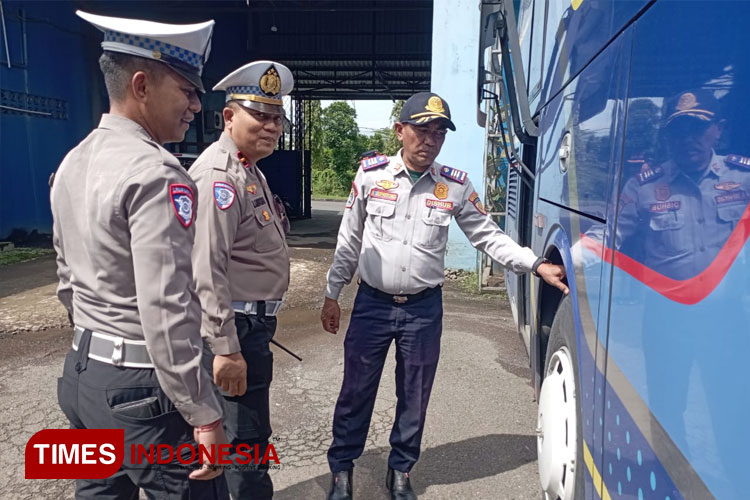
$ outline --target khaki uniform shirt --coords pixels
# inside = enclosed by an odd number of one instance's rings
[[[98,127],[65,157],[55,176],[51,192],[51,204],[54,221],[54,244],[57,254],[59,283],[58,296],[79,327],[132,340],[144,340],[161,387],[187,421],[194,426],[206,425],[221,417],[221,408],[213,390],[212,380],[201,368],[200,306],[192,284],[191,251],[194,237],[193,214],[194,184],[175,158],[152,139],[137,123],[120,116],[104,114]]]
[[[198,188],[199,208],[196,223],[196,239],[193,255],[196,285],[203,311],[202,334],[215,354],[227,354],[240,351],[234,319],[232,301],[281,300],[288,288],[290,263],[281,214],[274,203],[272,194],[263,175],[255,165],[245,167],[239,160],[238,149],[228,134],[223,133],[219,140],[205,150],[191,167],[190,173]]]
[[[362,280],[373,287],[388,293],[399,294],[412,294],[441,284],[444,279],[444,257],[450,223],[453,216],[474,247],[516,272],[529,272],[537,258],[531,249],[521,247],[503,232],[485,212],[480,200],[465,172],[435,162],[414,185],[399,152],[397,156],[389,158],[388,164],[373,167],[361,166],[356,175],[340,228],[333,263],[328,273],[327,297],[337,299],[344,285],[350,283],[357,266]],[[362,161],[363,165],[382,163],[371,157]]]

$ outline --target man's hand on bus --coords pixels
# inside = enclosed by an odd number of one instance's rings
[[[561,290],[565,295],[569,295],[569,287],[562,281],[566,275],[564,266],[547,262],[546,262],[539,265],[537,269],[537,274],[547,283]]]

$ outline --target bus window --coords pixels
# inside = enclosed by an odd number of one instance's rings
[[[530,59],[528,67],[528,80],[527,85],[532,116],[535,112],[538,104],[538,99],[541,89],[542,63],[544,40],[543,36],[545,16],[545,6],[546,2],[543,0],[535,0],[533,11],[533,20],[532,39]]]

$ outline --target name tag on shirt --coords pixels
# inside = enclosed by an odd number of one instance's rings
[[[372,188],[370,192],[370,198],[385,200],[395,202],[398,198],[398,194],[396,193],[386,191],[382,189]]]
[[[426,199],[426,206],[429,208],[434,208],[438,209],[451,211],[454,205],[453,202],[431,199]]]

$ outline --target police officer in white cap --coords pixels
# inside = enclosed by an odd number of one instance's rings
[[[66,156],[52,181],[51,198],[59,280],[58,295],[75,323],[73,349],[67,354],[58,392],[59,404],[74,429],[124,428],[125,456],[121,470],[105,480],[77,480],[76,498],[137,499],[139,487],[151,498],[228,498],[220,468],[190,468],[175,459],[165,464],[139,465],[130,454],[132,444],[178,446],[196,442],[209,446],[227,442],[221,423],[222,410],[208,375],[201,368],[200,305],[193,286],[191,255],[194,236],[195,185],[176,160],[161,144],[181,140],[201,105],[197,92],[203,90],[200,75],[209,51],[214,21],[182,26],[93,15],[78,11],[78,15],[104,32],[103,54],[99,60],[110,101],[110,113],[103,115],[99,126]]]
[[[324,330],[336,334],[339,328],[340,312],[337,300],[344,285],[350,283],[357,268],[361,279],[344,345],[344,379],[333,418],[333,441],[327,454],[332,477],[328,500],[351,500],[353,462],[363,451],[385,358],[392,342],[396,344],[396,415],[390,439],[391,448],[386,483],[392,500],[413,500],[417,498],[411,486],[409,473],[419,457],[426,412],[439,357],[442,328],[442,284],[444,277],[444,258],[450,221],[454,217],[473,245],[515,272],[532,272],[567,294],[563,268],[535,255],[531,249],[521,247],[501,231],[488,215],[465,172],[436,162],[448,130],[455,130],[447,103],[436,93],[422,92],[414,95],[404,103],[395,131],[403,147],[394,158],[374,154],[363,159],[355,177],[340,228],[333,263],[329,271],[321,319]]]
[[[207,148],[189,170],[198,188],[199,210],[196,222],[196,243],[193,254],[196,284],[203,311],[202,333],[208,346],[203,360],[224,396],[225,428],[233,445],[248,444],[263,458],[271,435],[269,399],[273,357],[268,345],[276,330],[276,316],[289,283],[289,256],[285,237],[288,225],[283,205],[275,201],[263,174],[257,166],[258,161],[272,154],[283,131],[285,117],[282,98],[293,89],[293,77],[287,66],[271,61],[255,61],[235,70],[213,88],[226,93],[226,106],[223,110],[225,129],[219,140]],[[232,496],[236,499],[271,499],[274,493],[267,463],[255,466],[251,463],[243,469],[235,467],[224,472]]]

